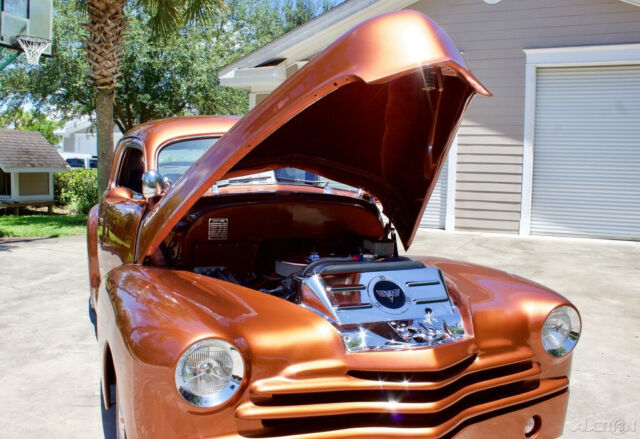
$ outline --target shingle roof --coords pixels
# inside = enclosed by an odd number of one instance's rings
[[[43,168],[66,169],[66,163],[56,150],[46,139],[41,133],[32,131],[8,130],[0,129],[0,166],[5,170],[13,168]]]

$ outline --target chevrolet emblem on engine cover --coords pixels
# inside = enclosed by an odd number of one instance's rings
[[[375,298],[382,306],[392,309],[398,309],[404,306],[406,301],[405,294],[399,286],[393,282],[386,280],[381,280],[375,284],[373,289]]]

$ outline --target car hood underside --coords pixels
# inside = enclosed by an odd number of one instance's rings
[[[139,260],[152,253],[173,227],[197,200],[218,180],[257,171],[282,167],[297,167],[364,190],[379,199],[386,215],[393,223],[405,248],[409,246],[459,124],[471,97],[476,93],[490,94],[473,76],[447,35],[427,17],[414,11],[400,11],[372,19],[351,30],[308,63],[240,121],[195,163],[147,215],[142,224],[137,254]]]

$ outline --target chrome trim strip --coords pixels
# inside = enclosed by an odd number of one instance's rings
[[[372,304],[363,304],[359,305],[352,305],[338,306],[334,308],[341,311],[354,310],[359,310],[372,308]]]
[[[367,288],[363,285],[359,285],[358,283],[358,285],[339,287],[329,287],[328,290],[335,293],[349,292],[354,291],[359,291],[364,290]]]
[[[446,299],[424,299],[420,300],[414,300],[414,304],[418,305],[434,303],[448,302],[450,300]]]
[[[407,282],[404,284],[408,287],[412,287],[429,286],[439,285],[441,283],[438,281],[414,281],[412,282]]]

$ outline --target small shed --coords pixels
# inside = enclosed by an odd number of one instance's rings
[[[0,207],[43,204],[51,204],[54,200],[53,177],[54,173],[67,170],[66,162],[41,133],[32,131],[8,130],[0,129]]]

